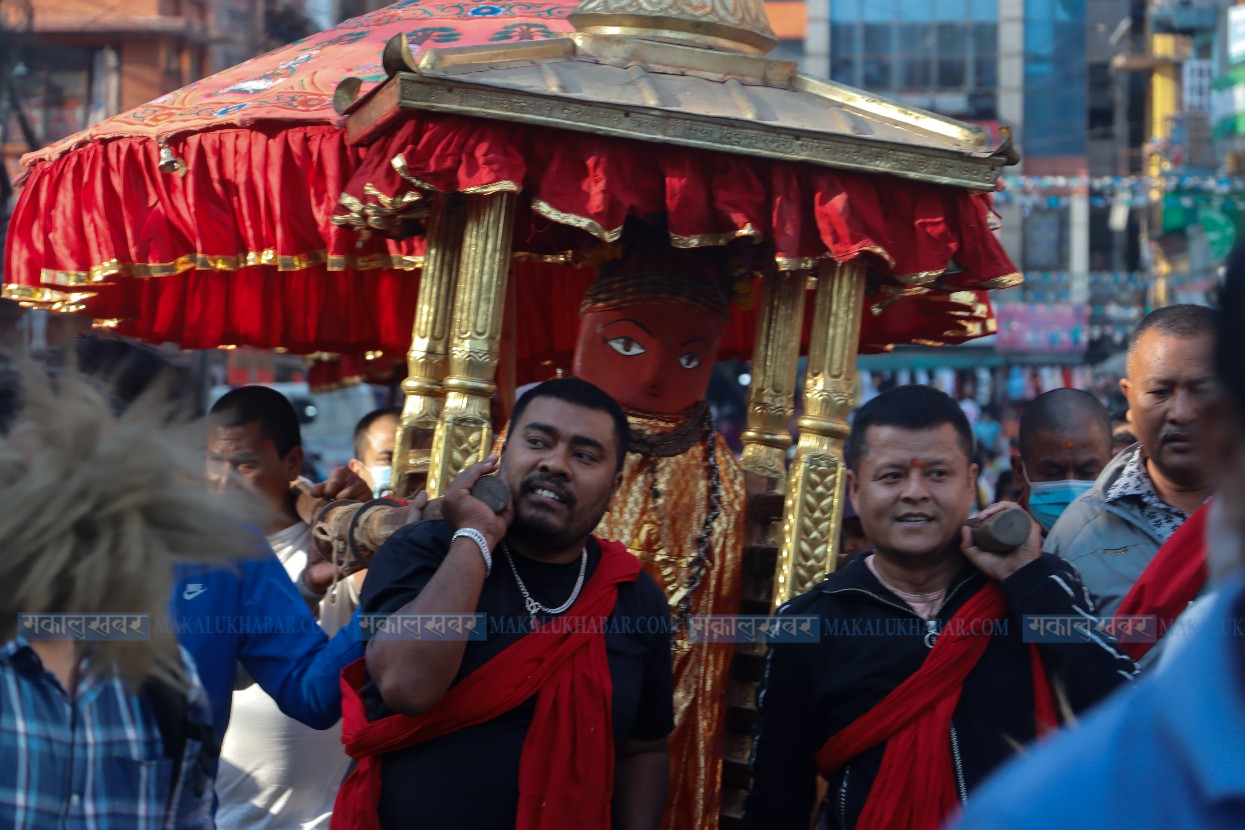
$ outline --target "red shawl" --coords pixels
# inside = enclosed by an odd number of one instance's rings
[[[1210,505],[1209,500],[1183,523],[1159,550],[1124,598],[1116,612],[1117,617],[1132,615],[1153,615],[1156,619],[1156,635],[1160,637],[1198,594],[1206,582],[1207,528]],[[1155,642],[1122,642],[1118,647],[1137,661],[1154,646]]]
[[[859,719],[832,736],[818,752],[815,762],[825,778],[869,748],[886,741],[882,762],[857,826],[865,830],[937,830],[958,806],[956,782],[949,739],[951,720],[965,679],[985,651],[990,637],[967,632],[990,630],[981,623],[1006,617],[1006,602],[998,586],[993,581],[981,589],[955,614],[919,669]],[[1035,718],[1039,734],[1058,723],[1052,694],[1035,645],[1029,645],[1035,697]]]
[[[453,686],[439,703],[418,717],[395,715],[368,722],[360,694],[365,678],[365,657],[343,670],[343,740],[347,754],[359,761],[338,792],[331,824],[332,830],[380,830],[377,814],[381,785],[379,755],[403,749],[500,716],[536,695],[536,706],[520,758],[517,830],[572,830],[609,827],[614,769],[614,752],[611,721],[612,688],[602,626],[574,624],[575,619],[606,619],[614,609],[619,584],[636,580],[641,564],[620,543],[599,541],[601,558],[577,602],[555,630],[530,633]]]

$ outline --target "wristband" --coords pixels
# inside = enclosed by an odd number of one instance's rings
[[[483,533],[473,528],[463,528],[458,530],[452,535],[451,544],[460,537],[469,539],[477,544],[486,566],[486,577],[491,574],[492,564],[491,550]]]

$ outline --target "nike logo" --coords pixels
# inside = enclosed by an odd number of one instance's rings
[[[182,595],[184,600],[191,600],[195,598],[206,591],[206,589],[204,585],[200,583],[188,583]]]

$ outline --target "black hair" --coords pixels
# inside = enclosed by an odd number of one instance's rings
[[[1027,456],[1037,433],[1041,431],[1069,432],[1082,427],[1097,429],[1107,447],[1112,443],[1112,427],[1109,411],[1092,395],[1079,389],[1061,388],[1043,393],[1029,403],[1020,419],[1018,440],[1021,457]]]
[[[161,351],[151,346],[115,337],[102,337],[88,334],[79,336],[74,340],[72,353],[65,349],[52,353],[47,364],[47,371],[54,384],[62,373],[73,370],[106,395],[111,411],[118,417],[150,390],[159,393],[153,403],[168,406],[167,418],[174,419],[186,413],[179,408],[184,404],[177,371]],[[7,433],[22,403],[20,374],[8,358],[0,358],[0,433]]]
[[[1245,322],[1245,242],[1236,245],[1226,267],[1224,284],[1221,292],[1215,330],[1214,369],[1217,380],[1241,414],[1245,414]]]
[[[1213,310],[1205,306],[1190,304],[1177,304],[1156,309],[1145,316],[1137,325],[1129,337],[1127,355],[1130,365],[1140,339],[1149,331],[1154,330],[1175,337],[1187,339],[1203,336],[1211,336],[1215,335],[1216,316]]]
[[[301,446],[301,433],[297,414],[292,403],[281,393],[267,387],[254,385],[236,388],[222,396],[211,408],[210,417],[215,425],[226,428],[242,426],[251,423],[259,423],[261,435],[273,441],[279,457],[283,459],[294,449]]]
[[[974,440],[968,419],[955,401],[944,393],[930,386],[911,384],[896,387],[873,398],[858,411],[852,423],[852,436],[848,453],[848,463],[853,470],[858,470],[861,462],[868,452],[867,431],[870,427],[891,427],[914,431],[932,430],[946,423],[954,427],[967,462],[974,456]]]
[[[401,419],[401,408],[394,406],[380,408],[368,413],[359,420],[354,429],[352,450],[355,459],[361,460],[364,452],[364,440],[367,432],[378,420],[390,416]]]
[[[113,410],[118,415],[130,406],[159,380],[168,381],[170,398],[175,396],[173,367],[161,352],[152,346],[116,338],[107,338],[83,334],[75,340],[75,352],[78,369],[81,374],[106,384]]]
[[[530,403],[537,398],[552,398],[574,405],[608,413],[613,420],[615,437],[617,447],[616,470],[622,469],[630,444],[630,428],[624,412],[615,400],[597,386],[581,378],[567,377],[543,382],[529,389],[517,400],[510,418],[511,427],[517,424]]]

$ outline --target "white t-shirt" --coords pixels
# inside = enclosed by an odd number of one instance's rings
[[[270,696],[254,683],[234,693],[230,723],[224,737],[216,786],[219,803],[216,819],[219,830],[318,830],[328,828],[334,799],[350,763],[340,740],[340,722],[327,730],[315,730],[283,714]],[[311,542],[310,526],[300,522],[267,537],[292,580],[301,577]],[[321,603],[321,626],[330,637],[349,620],[360,599],[352,580],[344,579],[335,585],[336,602],[330,602],[328,595]]]

